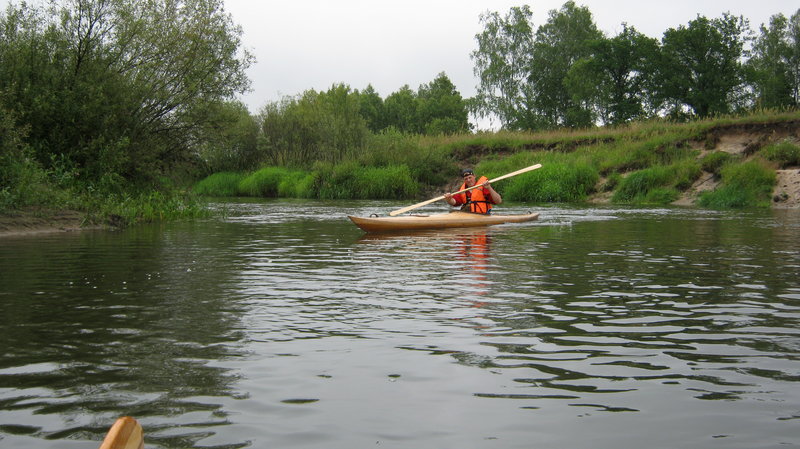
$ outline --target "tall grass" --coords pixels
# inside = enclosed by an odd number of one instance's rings
[[[204,196],[228,197],[237,196],[239,193],[239,183],[245,178],[245,174],[229,172],[222,172],[213,174],[201,180],[194,186],[193,190],[196,194]]]
[[[486,175],[489,179],[541,162],[542,168],[502,181],[503,185],[495,186],[506,200],[525,202],[583,202],[593,190],[599,178],[597,171],[588,157],[574,153],[548,152],[521,152],[502,159],[489,159],[476,166],[476,175]]]
[[[238,194],[242,196],[261,197],[287,197],[308,198],[313,197],[312,187],[314,179],[312,175],[307,172],[298,170],[292,170],[281,167],[264,167],[247,176],[238,183]]]
[[[384,167],[363,167],[353,162],[335,165],[319,164],[315,167],[315,183],[316,197],[323,199],[400,199],[413,198],[419,192],[419,184],[414,180],[408,167],[404,165],[395,165]]]
[[[670,165],[657,165],[634,172],[622,179],[620,183],[612,197],[612,202],[632,204],[667,204],[678,199],[681,191],[687,189],[702,174],[699,162],[687,159]]]
[[[785,139],[784,141],[770,145],[761,150],[760,153],[766,159],[777,163],[782,169],[790,166],[796,166],[800,165],[800,146]]]
[[[706,192],[699,197],[699,204],[704,207],[717,208],[736,208],[769,207],[771,194],[776,181],[776,172],[762,160],[758,159],[746,162],[726,164],[721,171],[722,186],[711,192]]]
[[[701,159],[701,166],[703,170],[716,175],[719,175],[723,166],[732,161],[734,157],[730,154],[723,151],[715,151],[708,154]]]

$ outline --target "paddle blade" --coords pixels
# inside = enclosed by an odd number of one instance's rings
[[[142,427],[134,418],[126,416],[118,419],[110,429],[107,434],[99,449],[143,449],[144,445],[144,440]]]

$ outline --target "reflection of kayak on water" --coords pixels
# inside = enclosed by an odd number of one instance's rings
[[[537,220],[539,214],[533,213],[514,215],[488,215],[457,211],[445,214],[425,215],[413,215],[394,217],[362,217],[348,216],[358,227],[367,232],[385,232],[424,229],[437,229],[484,226],[508,223],[519,223]]]

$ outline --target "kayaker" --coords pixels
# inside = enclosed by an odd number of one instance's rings
[[[462,205],[461,210],[477,213],[486,214],[490,214],[493,205],[502,203],[502,199],[499,193],[494,190],[485,176],[477,180],[472,169],[465,169],[461,172],[464,182],[458,190],[463,190],[478,185],[483,186],[454,195],[449,193],[444,194],[445,201],[452,206],[457,206]]]

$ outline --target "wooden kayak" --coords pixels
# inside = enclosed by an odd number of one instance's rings
[[[393,217],[363,217],[347,216],[353,223],[366,232],[385,232],[415,230],[486,226],[507,223],[519,223],[533,221],[538,219],[539,214],[533,213],[514,215],[487,215],[458,211],[454,211],[446,214],[397,216]]]
[[[144,444],[143,429],[136,419],[126,416],[118,419],[109,430],[99,449],[144,449]]]

